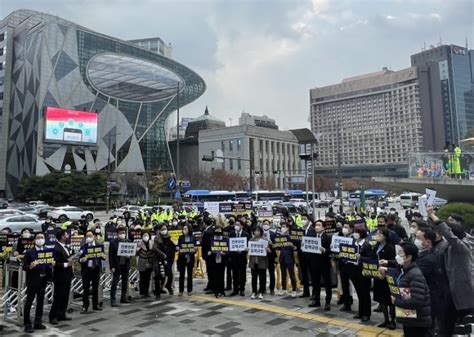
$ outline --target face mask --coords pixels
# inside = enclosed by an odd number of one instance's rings
[[[424,248],[422,244],[422,241],[418,239],[416,239],[415,238],[414,243],[419,250],[423,250]]]
[[[41,247],[45,244],[45,239],[36,239],[35,242],[36,246]]]
[[[396,255],[395,260],[396,258],[396,260],[399,265],[403,265],[404,263],[404,259],[405,261],[404,257],[400,256],[401,255]]]
[[[378,242],[382,242],[384,240],[384,236],[382,235],[376,235],[376,241]]]
[[[281,229],[282,234],[283,233],[287,233],[288,229],[289,228],[283,227]]]
[[[410,227],[409,230],[411,234],[415,234],[417,231],[418,230],[414,227]]]
[[[270,229],[270,225],[265,224],[264,226],[263,224],[263,228],[266,232],[267,231]]]
[[[148,242],[149,240],[149,236],[143,236],[143,240],[144,242]]]
[[[125,239],[125,234],[118,234],[118,238],[122,240]]]
[[[359,240],[360,238],[360,234],[358,233],[354,233],[353,236],[354,239]]]
[[[31,237],[31,234],[28,232],[24,232],[22,235],[22,237],[27,239]]]
[[[323,231],[323,227],[321,226],[316,226],[315,229],[317,233],[321,233]]]
[[[349,229],[347,228],[343,228],[342,231],[343,235],[348,235],[349,233]]]
[[[234,228],[236,232],[240,231],[240,229],[241,229],[239,225],[235,225]]]
[[[303,220],[302,222],[303,226],[307,227],[306,226],[308,225],[309,221],[307,220]]]
[[[184,236],[185,235],[189,235],[187,234],[189,233],[187,229],[185,231],[184,228],[182,232]]]
[[[88,243],[92,243],[94,241],[93,237],[86,237],[86,242]]]
[[[166,230],[161,230],[160,233],[161,235],[165,235],[169,232]]]
[[[172,225],[175,226],[177,226],[178,222],[177,221],[173,221]]]
[[[96,234],[100,234],[101,232],[100,228],[96,228],[95,231]]]

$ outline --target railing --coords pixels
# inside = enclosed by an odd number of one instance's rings
[[[408,154],[408,178],[429,179],[449,179],[470,180],[474,180],[474,152],[463,152],[459,153],[449,152],[438,152],[412,153]]]

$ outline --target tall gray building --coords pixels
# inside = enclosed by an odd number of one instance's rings
[[[346,79],[337,84],[310,90],[311,110],[310,117],[313,134],[320,134],[318,149],[320,154],[316,169],[320,174],[334,175],[337,171],[338,163],[338,149],[341,149],[341,161],[344,177],[368,177],[380,175],[402,176],[407,174],[407,155],[411,152],[441,150],[444,144],[443,122],[440,95],[439,74],[430,71],[428,66],[409,68],[394,72],[385,68],[382,71]]]
[[[88,173],[98,171],[132,173],[160,170],[172,171],[165,127],[167,118],[178,107],[191,103],[203,94],[206,87],[202,78],[189,68],[158,53],[146,50],[128,42],[96,32],[56,16],[29,10],[17,10],[0,21],[0,195],[12,196],[19,181],[25,177],[63,171],[67,168]]]
[[[440,76],[442,104],[445,128],[445,137],[447,141],[459,144],[460,140],[465,138],[468,130],[474,130],[474,50],[469,50],[466,48],[454,45],[441,45],[443,46],[434,47],[411,56],[411,62],[412,66],[418,66],[423,65],[429,67],[431,72],[439,72]]]
[[[170,58],[172,58],[172,48],[171,44],[166,44],[161,38],[157,37],[152,37],[154,38],[148,38],[131,40],[127,41],[139,47],[150,51],[163,56]]]

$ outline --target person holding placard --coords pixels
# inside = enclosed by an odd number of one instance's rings
[[[391,300],[391,293],[387,281],[384,279],[374,278],[373,289],[373,299],[380,304],[384,317],[384,322],[378,325],[378,327],[387,327],[392,330],[396,328],[395,317],[395,308]],[[390,240],[390,234],[388,229],[384,228],[379,228],[375,235],[377,243],[373,249],[373,255],[372,257],[378,260],[395,260],[395,249]]]
[[[205,227],[202,232],[202,241],[201,245],[202,249],[202,255],[206,265],[206,271],[208,282],[204,290],[207,293],[213,294],[213,290],[211,286],[211,278],[212,270],[214,263],[211,258],[209,253],[211,252],[211,245],[212,239],[214,235],[214,231],[215,227],[211,218],[205,217],[203,220]]]
[[[88,230],[85,235],[86,236],[85,243],[81,248],[80,251],[81,256],[79,260],[81,264],[81,269],[83,289],[83,306],[81,314],[85,314],[88,312],[89,304],[89,297],[90,287],[92,283],[92,296],[93,310],[100,311],[103,309],[99,307],[98,296],[98,292],[100,277],[102,266],[102,261],[106,259],[103,250],[103,245],[99,245],[95,240],[95,236],[92,230]]]
[[[238,294],[241,296],[245,296],[246,273],[247,261],[247,249],[241,251],[231,252],[230,254],[232,270],[233,282],[233,291],[229,296],[234,296]],[[237,220],[234,226],[234,231],[230,233],[229,241],[233,238],[246,238],[248,242],[250,238],[250,234],[242,229],[242,224]]]
[[[182,228],[182,235],[179,237],[177,249],[179,254],[177,262],[177,267],[179,274],[179,296],[182,296],[184,291],[184,283],[185,273],[187,276],[187,295],[190,296],[192,292],[193,288],[193,270],[195,261],[196,243],[193,234],[191,226],[189,224],[185,223]]]
[[[317,220],[314,228],[316,233],[316,237],[321,238],[321,254],[313,254],[310,267],[312,271],[311,275],[313,284],[313,301],[307,306],[312,307],[320,307],[321,305],[320,299],[321,285],[321,277],[323,280],[326,294],[324,310],[329,311],[332,297],[331,272],[330,250],[331,240],[330,236],[324,233],[324,222],[321,220]]]
[[[275,295],[275,279],[276,281],[275,274],[276,260],[277,256],[275,248],[271,245],[268,246],[270,250],[267,254],[268,262],[269,284],[270,295]],[[264,239],[271,243],[275,236],[275,232],[271,230],[270,222],[268,220],[264,220],[262,223],[263,235],[262,235]]]
[[[153,243],[150,239],[150,234],[147,232],[142,232],[142,241],[138,245],[137,250],[138,258],[137,265],[137,269],[140,275],[139,282],[139,291],[142,298],[150,298],[149,292],[152,270],[153,272],[153,258],[154,254],[152,249],[153,247]]]
[[[280,225],[280,232],[275,236],[273,244],[280,250],[280,258],[279,258],[281,273],[282,284],[282,288],[277,295],[281,296],[287,294],[287,273],[288,273],[290,280],[292,288],[291,297],[296,299],[297,295],[296,288],[295,268],[295,263],[294,252],[296,249],[295,245],[291,242],[291,238],[289,234],[290,227],[287,223],[283,222]]]
[[[360,257],[372,257],[372,249],[367,238],[367,231],[365,226],[354,226],[354,232],[352,236],[355,240],[359,251],[359,263],[353,267],[350,278],[354,285],[357,294],[359,306],[358,309],[358,314],[353,317],[355,319],[359,319],[363,322],[369,321],[371,314],[371,298],[370,294],[371,282],[370,278],[362,276],[362,265]]]
[[[314,231],[314,226],[310,218],[307,214],[303,214],[301,218],[301,227],[295,224],[291,225],[290,230],[290,235],[292,239],[292,243],[296,246],[297,250],[298,262],[299,271],[301,276],[301,282],[303,286],[303,293],[298,297],[303,298],[310,297],[309,284],[309,275],[311,274],[310,267],[310,261],[312,254],[301,251],[301,240],[303,235],[308,236],[315,236],[316,234]]]
[[[209,278],[210,276],[210,287],[214,292],[216,298],[226,296],[224,290],[224,281],[225,261],[227,257],[228,249],[228,239],[224,238],[222,228],[216,227],[213,233],[213,237],[211,241],[210,249],[208,253],[211,268]]]
[[[171,239],[166,224],[160,224],[159,229],[154,242],[158,244],[158,249],[165,253],[166,257],[164,263],[164,267],[166,279],[166,283],[164,285],[170,295],[174,294],[172,286],[173,280],[173,266],[176,253],[176,246]]]
[[[263,233],[263,229],[259,226],[257,226],[254,232],[254,237],[248,242],[263,242],[265,247],[264,250],[265,255],[253,255],[250,253],[249,261],[249,265],[251,270],[252,286],[252,292],[251,299],[255,299],[258,297],[259,300],[263,300],[263,294],[265,293],[266,285],[266,270],[268,267],[268,262],[267,253],[271,251],[268,247],[268,242],[262,238]],[[257,282],[259,283],[259,287],[257,287]]]
[[[50,254],[44,247],[45,241],[45,237],[43,233],[37,233],[35,236],[35,247],[27,251],[23,260],[23,269],[26,273],[26,300],[24,306],[24,320],[25,332],[32,333],[36,330],[42,330],[47,328],[42,323],[44,299],[47,283],[52,277],[52,267],[55,265],[54,260],[53,253]],[[36,298],[36,307],[34,325],[31,323],[30,312],[35,296]],[[47,253],[49,257],[45,257]]]
[[[128,243],[132,240],[127,239],[126,232],[126,228],[122,226],[117,227],[118,239],[110,242],[109,253],[109,267],[113,277],[110,292],[110,303],[112,307],[118,306],[116,302],[116,292],[119,281],[121,280],[121,296],[120,303],[130,303],[130,301],[127,297],[128,287],[128,280],[130,268],[130,256],[123,256],[119,255],[119,243]]]
[[[353,299],[351,295],[350,288],[350,276],[353,272],[354,264],[350,262],[337,260],[340,275],[342,290],[342,299],[343,305],[340,309],[340,311],[351,311],[351,306],[353,302]],[[350,238],[353,242],[352,236],[353,230],[353,226],[349,223],[346,220],[339,235],[345,238]]]
[[[56,237],[57,239],[54,250],[55,256],[55,262],[53,278],[54,288],[54,294],[53,301],[49,315],[50,324],[57,325],[59,321],[64,321],[71,320],[71,318],[66,316],[66,312],[68,305],[69,296],[73,274],[73,268],[72,270],[73,261],[70,261],[71,254],[66,245],[68,238],[68,234],[64,229],[59,229]]]

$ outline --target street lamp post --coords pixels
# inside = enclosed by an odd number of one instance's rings
[[[177,126],[176,147],[176,178],[177,184],[179,184],[180,172],[180,137],[179,130],[180,132],[179,126],[180,128],[179,117],[179,100],[180,88],[180,84],[178,81],[177,86],[177,101],[176,99],[177,105]]]

